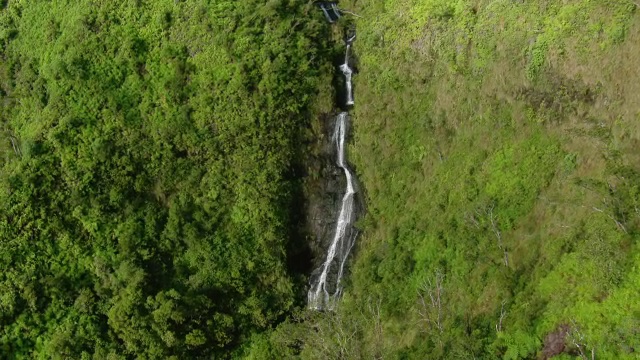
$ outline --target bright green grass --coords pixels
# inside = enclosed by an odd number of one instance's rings
[[[314,331],[286,333],[284,326],[272,336],[281,344],[302,337],[304,358],[475,358],[534,359],[544,356],[546,336],[562,327],[568,328],[564,358],[579,356],[613,359],[635,358],[639,347],[640,312],[638,235],[640,166],[633,147],[639,140],[640,99],[636,96],[639,19],[632,1],[495,1],[398,0],[345,2],[342,6],[353,9],[363,17],[355,21],[359,33],[355,48],[360,62],[355,80],[356,106],[350,155],[366,192],[367,216],[360,223],[362,231],[344,302],[336,314],[306,319]],[[430,303],[428,289],[436,284],[437,274],[443,274],[440,311]]]

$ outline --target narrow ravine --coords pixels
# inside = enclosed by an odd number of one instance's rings
[[[344,173],[346,180],[346,189],[342,199],[339,213],[332,239],[325,260],[318,269],[314,271],[311,281],[311,287],[308,293],[308,307],[317,310],[333,310],[342,292],[341,281],[345,271],[345,265],[349,255],[355,243],[357,231],[353,226],[357,214],[356,201],[356,188],[354,175],[349,168],[346,157],[346,145],[349,127],[349,112],[343,111],[337,115],[332,139],[336,147],[337,165]],[[352,106],[354,102],[351,77],[353,72],[349,64],[349,55],[352,44],[355,39],[355,34],[345,37],[346,49],[344,62],[339,68],[345,77],[346,97],[345,102],[346,106]]]

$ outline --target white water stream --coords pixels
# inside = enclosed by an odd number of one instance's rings
[[[340,65],[340,69],[345,76],[346,84],[346,106],[350,106],[354,104],[352,85],[352,75],[353,71],[348,65],[350,46],[351,48],[351,43],[355,37],[346,40],[347,43],[344,64]]]
[[[320,275],[312,282],[312,286],[308,293],[308,304],[310,308],[318,310],[327,309],[332,310],[342,290],[340,282],[343,275],[346,260],[355,242],[356,232],[352,225],[355,218],[354,196],[356,192],[352,174],[345,159],[345,144],[349,118],[348,113],[342,112],[337,117],[333,138],[337,147],[337,164],[344,172],[347,184],[346,191],[343,197],[335,231],[332,241],[328,250],[326,259],[322,266]]]

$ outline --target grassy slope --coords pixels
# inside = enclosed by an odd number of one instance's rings
[[[632,1],[568,1],[394,0],[342,2],[364,17],[357,21],[359,73],[355,78],[356,106],[351,157],[366,191],[368,209],[345,303],[339,312],[321,319],[311,318],[318,335],[307,335],[303,357],[370,358],[374,356],[418,358],[533,358],[552,354],[550,333],[567,331],[565,356],[595,353],[598,358],[633,358],[639,350],[640,284],[640,252],[638,248],[640,157],[636,151],[640,140],[640,87],[638,66],[640,22]],[[443,280],[440,311],[429,300],[429,290],[434,292],[439,274]]]

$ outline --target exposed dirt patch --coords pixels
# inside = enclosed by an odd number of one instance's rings
[[[560,326],[557,330],[548,334],[545,338],[542,353],[541,359],[549,359],[564,352],[566,348],[565,339],[569,331],[569,326],[565,324]]]

